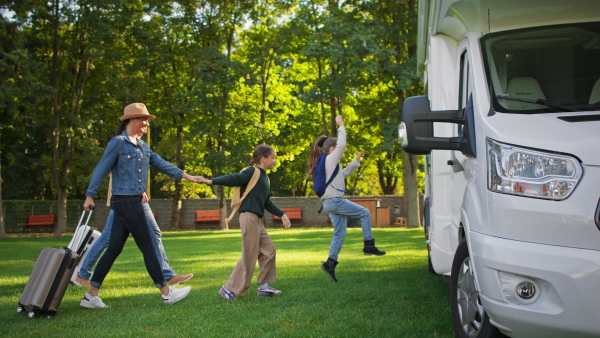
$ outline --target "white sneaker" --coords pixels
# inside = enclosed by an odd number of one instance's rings
[[[103,302],[99,296],[93,297],[86,293],[79,304],[83,307],[90,308],[107,308],[110,307],[103,303]]]
[[[181,300],[187,296],[190,292],[191,291],[191,287],[190,286],[186,286],[182,288],[169,287],[169,294],[166,296],[162,296],[164,304],[172,304],[177,302]]]

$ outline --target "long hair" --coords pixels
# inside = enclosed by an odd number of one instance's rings
[[[337,143],[337,138],[332,137],[331,139],[326,136],[320,136],[313,144],[309,152],[309,159],[307,168],[306,172],[306,176],[310,176],[314,175],[314,167],[315,167],[319,157],[321,154],[328,153],[331,146],[335,146]]]
[[[117,136],[121,135],[124,130],[125,130],[131,119],[125,119],[127,120],[123,120],[119,126],[116,132],[115,131],[115,136]]]
[[[256,165],[260,164],[260,162],[263,157],[268,158],[272,153],[273,155],[274,151],[269,145],[265,144],[261,144],[261,145],[256,146],[253,152],[252,160],[250,161],[249,166]]]

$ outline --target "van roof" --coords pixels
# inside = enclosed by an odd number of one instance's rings
[[[418,42],[418,53],[419,75],[425,61],[428,38],[428,33],[432,35],[443,34],[458,40],[467,32],[477,32],[484,34],[490,31],[495,32],[532,27],[571,23],[592,22],[600,20],[600,1],[596,0],[419,0],[418,17],[419,21]]]

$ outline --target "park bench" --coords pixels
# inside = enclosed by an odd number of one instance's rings
[[[27,232],[31,229],[38,228],[48,227],[52,229],[56,224],[56,219],[57,221],[56,215],[49,214],[47,215],[29,215],[25,224],[21,224],[23,228],[23,232]]]
[[[196,217],[194,220],[197,229],[212,229],[218,226],[213,223],[220,223],[220,214],[218,209],[216,210],[196,210]],[[214,224],[207,224],[212,223]]]
[[[197,222],[220,222],[220,215],[219,210],[197,210],[196,213],[196,217],[194,221]]]
[[[302,208],[281,208],[282,211],[287,215],[290,220],[302,220]],[[277,216],[273,215],[273,219],[276,220],[281,220],[281,218]]]

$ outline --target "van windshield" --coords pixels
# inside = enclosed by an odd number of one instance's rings
[[[489,86],[492,90],[493,103],[495,111],[507,113],[539,113],[563,111],[585,111],[600,110],[600,23],[585,23],[580,24],[542,27],[489,34],[481,38],[482,48]]]

